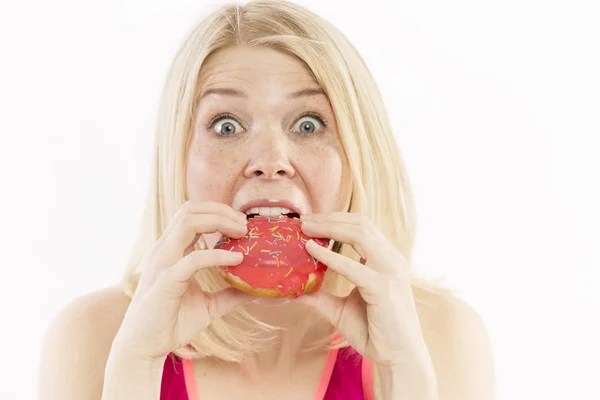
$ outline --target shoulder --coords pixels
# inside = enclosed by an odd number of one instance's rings
[[[57,340],[67,336],[71,339],[76,339],[76,343],[87,340],[90,334],[94,340],[113,340],[111,333],[117,333],[131,299],[120,289],[116,287],[111,287],[87,294],[76,298],[69,302],[56,316],[51,323],[46,333],[46,340]]]
[[[58,398],[99,399],[101,395],[105,364],[114,338],[119,329],[131,299],[119,288],[113,287],[100,290],[77,298],[68,303],[54,318],[46,331],[42,350],[38,390],[41,399],[53,399]]]
[[[485,330],[482,318],[472,306],[449,291],[429,292],[422,289],[414,289],[417,308],[421,322],[425,329],[433,328],[439,333],[440,329],[447,333],[458,333],[457,330],[463,330],[472,331],[472,328],[478,331]]]
[[[494,366],[491,343],[487,329],[481,317],[474,308],[464,301],[449,292],[441,294],[417,293],[424,301],[420,305],[417,301],[418,312],[425,340],[437,375],[440,399],[490,399],[494,398],[495,385],[494,380]]]

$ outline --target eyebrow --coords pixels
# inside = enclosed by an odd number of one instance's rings
[[[202,91],[198,99],[199,100],[209,95],[219,95],[237,97],[242,98],[246,98],[249,96],[244,92],[236,89],[230,88],[213,88]],[[307,88],[289,94],[287,98],[291,100],[307,96],[317,96],[321,95],[326,96],[326,94],[324,90],[320,88]]]

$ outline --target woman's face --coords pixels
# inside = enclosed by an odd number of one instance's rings
[[[218,51],[207,59],[200,73],[199,97],[193,130],[193,137],[188,153],[186,171],[187,194],[189,199],[221,202],[243,212],[258,207],[261,212],[277,212],[277,209],[260,210],[260,207],[283,207],[298,213],[316,213],[334,211],[344,211],[348,204],[351,187],[347,162],[342,149],[332,108],[328,99],[305,65],[293,57],[271,49],[251,47],[237,47]],[[212,247],[219,236],[206,237],[207,244]]]

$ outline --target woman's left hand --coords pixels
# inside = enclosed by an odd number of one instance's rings
[[[310,241],[305,245],[309,254],[346,278],[357,287],[346,297],[337,297],[321,291],[316,293],[300,296],[296,301],[312,306],[333,324],[355,350],[379,365],[408,367],[412,365],[431,366],[431,361],[424,340],[411,289],[407,262],[396,248],[370,220],[358,214],[340,212],[336,213],[302,215],[302,230],[308,236],[313,237],[328,238],[351,245],[361,258],[360,263]]]

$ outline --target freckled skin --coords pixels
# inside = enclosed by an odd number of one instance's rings
[[[222,202],[238,209],[246,202],[253,199],[285,199],[301,207],[303,213],[316,213],[346,210],[350,193],[349,168],[341,145],[333,111],[326,95],[306,96],[288,100],[288,94],[304,89],[319,87],[306,66],[294,57],[266,48],[238,47],[219,51],[210,56],[201,69],[199,93],[216,88],[232,88],[244,92],[248,97],[242,98],[219,94],[211,94],[200,99],[194,113],[193,137],[187,154],[186,177],[186,190],[189,199]],[[203,236],[208,246],[213,247],[222,236],[218,233]],[[229,113],[236,118],[224,117],[211,126],[211,120],[220,113]],[[300,116],[307,112],[314,112],[323,117],[326,127],[312,116]],[[299,128],[307,123],[315,129],[311,134]],[[225,135],[224,125],[234,132]]]

